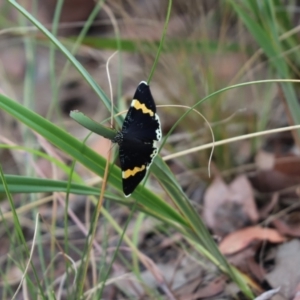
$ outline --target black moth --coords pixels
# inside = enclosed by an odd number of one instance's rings
[[[159,117],[156,113],[156,106],[150,90],[149,86],[146,82],[142,81],[138,86],[122,126],[122,130],[118,132],[112,141],[119,144],[119,155],[122,172],[123,191],[126,197],[130,196],[140,182],[142,181],[146,174],[157,153],[156,141],[160,141],[162,135]]]

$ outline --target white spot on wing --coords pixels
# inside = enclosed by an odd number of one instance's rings
[[[155,121],[156,119],[159,124],[159,128],[157,129],[156,130],[157,141],[160,141],[162,137],[161,125],[159,116],[156,114],[155,115]]]
[[[137,100],[132,100],[131,105],[129,106],[134,107]]]
[[[157,148],[154,148],[154,149],[151,155],[150,154],[151,160],[151,162],[146,166],[146,170],[148,171],[153,162],[154,159],[158,152]],[[155,147],[154,144],[153,142],[153,147]]]

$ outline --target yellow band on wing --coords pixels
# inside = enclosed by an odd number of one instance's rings
[[[146,166],[144,165],[140,166],[142,167],[135,167],[133,170],[129,169],[125,171],[122,172],[122,175],[123,179],[127,179],[128,177],[136,175],[136,173],[140,172],[144,170],[145,170]]]
[[[144,114],[149,114],[150,116],[154,116],[154,112],[146,107],[145,104],[141,104],[138,100],[134,99],[136,100],[133,100],[131,106],[137,109],[137,110],[140,109],[141,109]]]

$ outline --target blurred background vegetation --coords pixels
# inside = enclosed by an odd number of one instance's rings
[[[1,299],[10,299],[26,271],[28,257],[14,235],[13,226],[19,226],[30,250],[34,232],[37,233],[37,247],[30,260],[34,266],[23,284],[17,299],[76,299],[73,282],[82,253],[86,253],[85,243],[90,221],[95,224],[97,245],[90,256],[90,262],[81,295],[84,299],[98,299],[103,279],[108,286],[101,295],[105,299],[201,299],[200,290],[223,277],[215,265],[222,264],[222,259],[210,259],[190,241],[182,238],[175,223],[180,216],[187,222],[193,221],[180,211],[176,221],[170,217],[167,227],[162,226],[165,217],[157,216],[161,206],[138,207],[141,212],[130,217],[129,224],[125,225],[134,202],[126,204],[118,192],[110,186],[112,178],[108,178],[109,201],[104,206],[111,213],[100,217],[99,222],[91,221],[96,201],[85,195],[97,195],[102,182],[93,169],[81,164],[72,164],[73,159],[79,159],[41,133],[45,125],[40,131],[29,125],[30,115],[24,123],[21,116],[7,114],[9,108],[0,111],[0,161],[4,173],[25,177],[21,181],[8,177],[19,221],[10,213],[8,194],[3,183],[1,201]],[[300,124],[299,83],[295,82],[299,77],[299,1],[211,0],[174,0],[164,44],[150,86],[157,105],[164,136],[188,109],[171,105],[194,106],[206,97],[196,108],[212,126],[215,142],[265,130]],[[109,64],[114,103],[119,111],[126,110],[139,82],[147,79],[156,56],[166,18],[169,1],[123,0],[105,1],[83,0],[28,0],[10,1],[0,0],[0,93],[41,116],[82,142],[90,132],[69,118],[70,111],[77,110],[109,127],[110,109],[91,87],[90,83],[55,45],[12,4],[17,2],[64,45],[110,99],[109,83],[106,65],[112,54],[117,51]],[[183,192],[200,217],[203,212],[203,197],[213,178],[220,175],[226,182],[243,173],[251,179],[252,187],[260,193],[274,193],[277,183],[264,181],[266,177],[256,177],[259,166],[255,163],[258,153],[268,151],[279,156],[284,156],[299,148],[299,136],[297,131],[247,139],[221,145],[214,149],[211,168],[213,177],[208,177],[208,164],[212,147],[173,158],[174,154],[213,142],[212,136],[205,119],[191,110],[178,124],[165,142],[160,154],[169,157],[167,163]],[[223,280],[220,290],[209,288],[212,293],[203,295],[224,299],[251,297],[251,293],[231,275],[236,284]],[[105,157],[112,148],[109,141],[93,133],[86,141],[86,145]],[[258,294],[272,287],[248,274],[239,276]],[[164,201],[174,200],[152,177],[145,186]],[[81,195],[58,193],[66,190],[60,184],[68,182],[70,171],[81,186],[76,187]],[[128,241],[118,245],[119,234],[127,226]],[[268,204],[271,197],[255,199],[258,206]],[[39,229],[35,229],[35,217],[39,211],[41,220]],[[26,182],[26,178],[48,179],[44,182]],[[259,222],[246,219],[240,227]],[[113,253],[117,253],[117,259],[110,265]],[[190,288],[190,278],[199,280]],[[95,188],[84,191],[84,185]],[[57,257],[64,252],[70,257]],[[104,273],[109,270],[110,282]],[[67,203],[69,211],[60,203]],[[171,207],[178,208],[175,200]],[[117,121],[116,130],[121,127]],[[53,147],[52,142],[61,149]]]

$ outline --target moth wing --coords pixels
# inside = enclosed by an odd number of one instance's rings
[[[123,191],[126,197],[130,196],[130,195],[145,176],[153,160],[157,153],[157,148],[151,144],[147,144],[137,143],[131,142],[133,143],[126,143],[121,145],[119,151],[119,155],[122,172]]]
[[[129,134],[142,141],[146,142],[150,142],[155,140],[160,141],[162,135],[161,132],[161,126],[159,117],[156,113],[156,107],[149,86],[145,82],[141,82],[138,87],[136,91],[126,116],[122,127],[122,131],[124,135]]]

